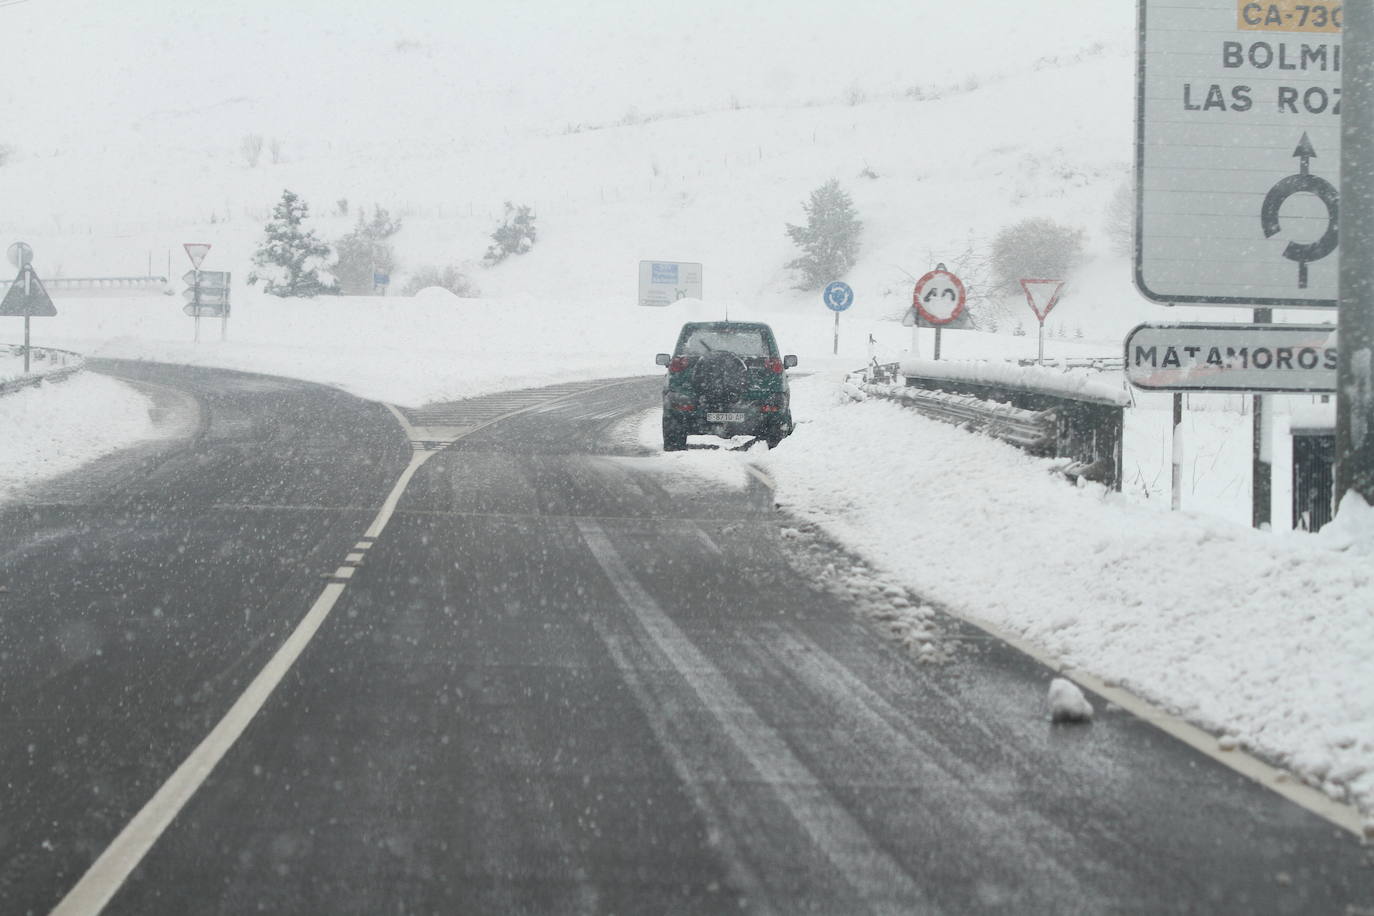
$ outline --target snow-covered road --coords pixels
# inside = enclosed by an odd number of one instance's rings
[[[1050,462],[1029,457],[1009,446],[923,418],[888,401],[856,401],[841,387],[839,370],[797,378],[793,398],[799,425],[794,436],[774,452],[710,453],[713,462],[755,462],[778,482],[778,501],[942,608],[990,622],[1032,643],[1064,664],[1121,685],[1216,734],[1290,768],[1334,797],[1354,799],[1365,811],[1374,810],[1374,689],[1365,650],[1374,643],[1374,511],[1349,511],[1318,535],[1257,531],[1209,516],[1165,511],[1158,500],[1142,502],[1092,486],[1076,489],[1050,473]],[[119,384],[89,372],[80,378],[0,400],[0,420],[10,432],[0,449],[0,495],[70,468],[91,457],[150,435],[145,399]],[[379,397],[435,384],[409,371],[405,362],[419,351],[381,350],[349,388],[377,387]],[[292,360],[277,349],[247,346],[224,351],[236,369],[252,366],[256,352],[270,370],[331,382],[340,370],[327,359]],[[447,365],[444,389],[477,391],[486,383],[481,371],[497,363],[516,373],[496,351]],[[538,360],[525,384],[595,374],[596,359],[558,367]],[[626,374],[630,359],[601,357],[603,375]],[[214,361],[215,350],[206,349],[196,361]]]

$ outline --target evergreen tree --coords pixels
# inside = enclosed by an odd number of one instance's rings
[[[396,266],[395,251],[388,239],[401,230],[401,221],[392,219],[386,209],[374,205],[374,215],[368,220],[360,207],[354,228],[336,243],[337,261],[334,272],[342,292],[357,295],[369,294],[374,290],[373,273],[391,274]]]
[[[329,269],[331,250],[329,245],[315,237],[314,230],[303,229],[303,223],[309,214],[308,204],[288,190],[284,190],[281,200],[275,205],[272,218],[265,227],[266,238],[253,256],[254,270],[249,274],[248,283],[253,285],[262,280],[265,292],[282,297],[311,297],[322,294],[337,294],[339,290]]]
[[[513,254],[523,254],[530,250],[537,238],[537,233],[534,223],[535,216],[528,205],[515,206],[508,200],[505,204],[505,220],[491,235],[493,243],[488,249],[483,259],[489,266],[500,262]]]
[[[812,192],[809,203],[802,204],[808,220],[806,227],[787,224],[786,233],[803,252],[801,256],[788,263],[787,267],[801,271],[801,281],[796,288],[806,290],[818,289],[844,276],[856,263],[862,224],[858,219],[849,195],[841,189],[837,180],[832,179]]]

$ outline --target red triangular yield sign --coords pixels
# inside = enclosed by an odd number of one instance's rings
[[[208,243],[184,243],[183,247],[188,255],[192,263],[194,268],[198,269],[212,246]]]
[[[0,303],[0,316],[9,317],[55,317],[57,312],[49,295],[30,266],[26,265],[21,270]],[[25,290],[25,277],[28,273],[28,291]]]
[[[1041,324],[1057,303],[1062,292],[1064,281],[1045,279],[1021,279],[1020,283],[1026,295],[1028,303]]]

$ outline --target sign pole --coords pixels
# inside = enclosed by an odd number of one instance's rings
[[[30,370],[30,316],[26,314],[24,318],[24,374],[28,374]],[[31,294],[31,285],[30,278],[32,274],[31,268],[26,264],[23,271],[25,300],[27,301]]]
[[[1256,392],[1253,396],[1252,443],[1252,526],[1257,529],[1268,528],[1271,523],[1272,471],[1270,460],[1270,420],[1265,405],[1265,397]],[[1254,309],[1254,324],[1269,324],[1272,320],[1272,310],[1268,308]]]
[[[1038,355],[1037,364],[1043,366],[1044,344],[1044,319],[1040,318],[1038,324]]]
[[[1181,392],[1177,392],[1173,394],[1173,404],[1171,490],[1171,511],[1178,511],[1181,507],[1181,470],[1183,445],[1182,430],[1183,396]]]
[[[838,311],[834,313],[834,330],[833,355],[838,355],[838,345],[840,318],[840,314]]]
[[[937,361],[941,359],[942,330],[942,326],[936,326],[935,331],[934,352],[933,359]]]
[[[1370,263],[1374,247],[1374,137],[1369,136],[1374,127],[1374,49],[1374,10],[1368,2],[1348,4],[1345,9],[1342,46],[1345,53],[1341,123],[1340,256],[1339,266],[1337,415],[1334,490],[1336,505],[1349,491],[1359,494],[1367,503],[1374,504],[1374,263]]]

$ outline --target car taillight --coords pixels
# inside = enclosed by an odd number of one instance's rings
[[[766,358],[764,361],[764,367],[768,370],[776,374],[780,374],[784,372],[784,365],[782,360],[777,358]]]
[[[686,370],[688,366],[688,357],[684,356],[678,356],[671,359],[668,365],[668,371],[671,373],[679,373]]]

